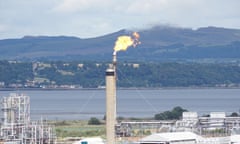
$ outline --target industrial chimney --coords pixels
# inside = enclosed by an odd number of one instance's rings
[[[113,63],[106,71],[106,132],[107,144],[115,144],[115,133],[116,115],[116,54],[114,51],[113,56]]]
[[[115,45],[113,55],[113,61],[112,63],[106,71],[106,130],[107,144],[115,144],[116,142],[115,137],[115,133],[116,115],[116,70],[117,56],[116,56],[118,51],[125,51],[130,46],[135,46],[141,43],[139,40],[139,36],[140,37],[138,33],[134,32],[132,35],[132,37],[128,36],[120,36],[115,43]]]

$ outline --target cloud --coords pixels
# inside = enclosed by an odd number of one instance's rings
[[[97,9],[101,9],[109,5],[112,2],[109,0],[62,0],[61,3],[57,4],[53,9],[53,11],[58,12],[68,13],[72,13],[82,11],[93,11]]]
[[[126,12],[130,13],[147,14],[153,14],[153,12],[157,12],[162,10],[161,9],[165,7],[167,3],[167,0],[138,0],[136,1],[136,0],[134,1],[127,7]]]
[[[240,1],[238,0],[190,0],[40,0],[36,1],[26,0],[6,0],[8,1],[0,0],[0,31],[1,33],[0,38],[7,37],[12,37],[28,35],[69,35],[83,37],[91,37],[116,31],[121,29],[136,28],[143,28],[150,25],[167,24],[184,27],[197,28],[207,26],[216,26],[234,28],[240,28],[240,13],[239,9]]]
[[[8,30],[8,26],[4,25],[5,24],[0,24],[0,32],[4,32]]]
[[[225,24],[229,26],[230,23],[232,23],[232,26],[235,25],[234,27],[240,27],[240,24],[238,24],[240,13],[238,6],[240,5],[240,1],[236,0],[230,0],[232,1],[224,0],[220,0],[222,1],[216,0],[180,0],[182,1],[176,0],[136,0],[131,2],[127,8],[126,13],[130,15],[141,15],[144,19],[145,23],[151,24],[156,23],[154,24],[160,23],[176,25],[184,27],[191,27],[195,28],[200,27],[213,25],[218,26],[224,26]]]

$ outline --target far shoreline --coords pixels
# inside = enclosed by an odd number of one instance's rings
[[[127,88],[123,87],[118,87],[117,90],[163,90],[186,89],[240,89],[240,87],[131,87]],[[0,91],[70,91],[87,90],[105,90],[105,88],[0,88]]]

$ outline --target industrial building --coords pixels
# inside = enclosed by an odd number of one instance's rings
[[[182,120],[180,120],[176,121],[176,123],[175,127],[176,131],[189,131],[197,133],[200,135],[208,135],[212,134],[215,136],[228,136],[234,133],[236,133],[236,129],[240,129],[240,117],[234,117],[226,116],[226,113],[224,112],[211,112],[209,116],[210,117],[199,117],[196,112],[183,112]],[[237,134],[240,134],[240,132],[237,132]]]
[[[197,140],[199,139],[197,135],[191,132],[173,132],[171,133],[159,133],[153,134],[144,138],[140,140],[139,144],[196,144]]]
[[[240,141],[236,139],[240,137],[238,136],[232,137],[203,137],[194,133],[190,132],[172,132],[170,133],[156,133],[141,139],[138,143],[139,144],[234,144],[232,143],[236,144],[238,143],[235,143]]]
[[[199,117],[196,112],[183,112],[181,120],[163,121],[145,121],[139,122],[127,121],[119,123],[116,132],[117,136],[132,136],[132,132],[133,132],[139,129],[143,131],[147,130],[151,130],[152,134],[143,138],[139,140],[136,144],[240,144],[240,117],[232,117],[226,116],[225,112],[211,112],[208,117]]]
[[[233,135],[231,136],[230,137],[230,142],[228,143],[233,144],[240,144],[240,135]]]
[[[0,141],[4,143],[5,144],[55,144],[55,140],[56,138],[54,128],[48,124],[46,120],[32,121],[30,119],[30,100],[29,96],[22,94],[11,93],[10,96],[4,97],[2,98],[1,105],[1,110],[3,114],[3,117],[1,122],[0,131]]]

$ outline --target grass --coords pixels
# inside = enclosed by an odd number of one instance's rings
[[[56,133],[57,137],[63,138],[68,137],[91,137],[96,136],[105,137],[105,124],[97,125],[88,125],[88,121],[79,120],[75,120],[73,121],[59,121],[51,122],[54,126],[55,124]]]
[[[49,123],[55,126],[56,134],[58,142],[63,142],[61,143],[67,144],[67,142],[72,141],[72,138],[76,139],[81,138],[79,139],[86,137],[100,137],[104,139],[106,139],[106,133],[105,124],[103,123],[99,125],[90,125],[88,124],[88,120],[75,120],[69,121],[71,120],[66,121],[62,120],[64,121],[50,121]],[[127,141],[136,141],[141,137],[151,134],[151,130],[145,129],[144,130],[140,129],[135,129],[133,132],[133,137],[120,137],[122,138],[118,139],[119,143],[123,143]]]

